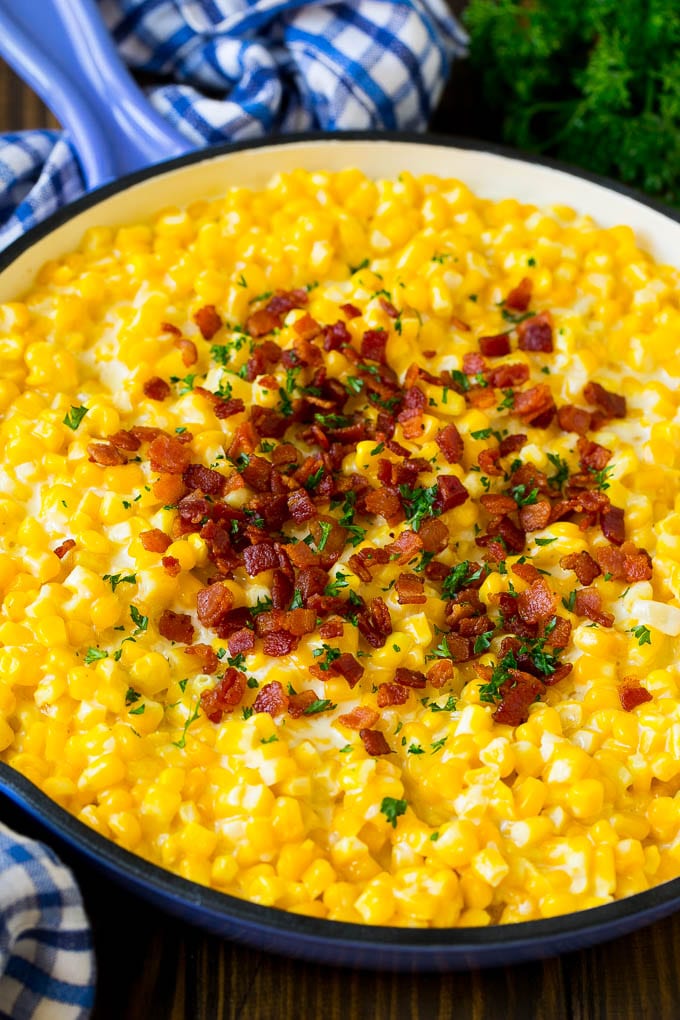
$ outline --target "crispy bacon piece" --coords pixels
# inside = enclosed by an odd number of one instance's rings
[[[469,494],[467,490],[455,475],[440,475],[437,479],[437,493],[434,502],[435,509],[442,513],[462,505],[469,498]]]
[[[53,550],[54,553],[60,560],[64,558],[71,549],[75,548],[76,544],[75,540],[69,538],[65,540]]]
[[[589,587],[577,589],[574,602],[574,613],[579,616],[584,616],[605,627],[611,627],[614,621],[614,616],[601,610],[602,600],[599,592],[595,588]]]
[[[141,440],[130,431],[124,430],[119,431],[107,437],[107,441],[111,443],[119,449],[131,452],[136,452],[141,446]]]
[[[358,610],[357,615],[358,628],[370,645],[375,648],[383,647],[387,638],[392,632],[392,623],[388,607],[382,598],[376,597],[370,600],[369,605]]]
[[[530,588],[519,594],[516,600],[517,611],[521,619],[527,623],[535,623],[554,615],[555,597],[542,577],[531,584]]]
[[[337,721],[346,727],[358,731],[364,729],[373,727],[380,717],[379,713],[374,709],[367,706],[357,706],[348,713],[338,716]]]
[[[504,516],[517,510],[517,503],[512,497],[504,494],[489,493],[481,495],[480,502],[486,511],[493,516]]]
[[[216,582],[200,590],[197,594],[197,612],[200,623],[209,628],[213,628],[220,623],[223,619],[232,609],[234,600],[231,591],[220,582]]]
[[[587,401],[595,405],[609,418],[613,417],[617,418],[621,418],[625,417],[627,409],[626,398],[607,390],[598,383],[589,381],[584,388],[584,395]]]
[[[424,591],[424,584],[423,580],[414,574],[406,573],[401,573],[397,579],[395,587],[399,605],[409,605],[424,604],[428,601]]]
[[[308,493],[305,489],[301,488],[290,493],[287,498],[287,503],[290,515],[293,520],[296,524],[300,524],[317,516],[317,509]]]
[[[395,524],[402,520],[404,516],[402,505],[399,495],[394,491],[384,488],[369,491],[364,498],[365,513],[382,516],[389,524]]]
[[[163,556],[161,562],[163,567],[168,575],[172,577],[178,576],[181,572],[181,566],[180,562],[176,557],[170,556]]]
[[[404,423],[416,418],[420,418],[426,409],[427,403],[427,399],[425,394],[417,385],[413,385],[405,390],[401,409],[397,416],[398,421]]]
[[[88,457],[89,460],[102,466],[119,466],[127,463],[127,459],[124,453],[115,446],[107,442],[105,443],[91,443],[87,445]]]
[[[196,311],[193,318],[201,333],[202,337],[206,340],[211,340],[222,326],[222,320],[214,305],[207,305]]]
[[[509,363],[497,366],[490,370],[487,379],[490,387],[496,387],[502,389],[519,386],[528,380],[530,373],[529,366],[523,363]]]
[[[408,688],[398,683],[383,683],[379,685],[376,697],[377,703],[380,708],[404,704],[409,700],[410,692]]]
[[[292,718],[299,718],[318,700],[314,691],[306,690],[290,696],[289,700],[288,713]],[[331,711],[330,705],[328,706],[324,711]]]
[[[284,690],[280,682],[273,681],[263,686],[259,691],[253,705],[253,711],[256,713],[269,713],[273,718],[287,711],[289,704],[289,696]]]
[[[537,531],[543,529],[549,522],[551,517],[552,509],[550,502],[546,500],[540,500],[533,504],[529,504],[520,508],[519,513],[519,518],[520,524],[525,532]]]
[[[344,633],[344,621],[339,617],[327,621],[319,627],[319,635],[325,639],[329,639],[342,637]]]
[[[485,475],[495,477],[503,475],[503,472],[498,463],[500,459],[500,448],[494,449],[483,449],[478,455],[477,461],[479,466]]]
[[[217,723],[221,721],[224,713],[229,713],[240,704],[246,689],[246,677],[242,672],[232,667],[228,667],[223,676],[212,690],[202,692],[200,699],[201,707],[210,721]]]
[[[455,424],[451,423],[436,433],[435,440],[447,461],[452,464],[461,462],[464,448],[464,442]]]
[[[160,328],[162,332],[170,333],[176,336],[181,336],[181,330],[175,325],[171,323],[167,322],[162,322]]]
[[[382,732],[369,728],[360,729],[360,737],[368,754],[372,756],[379,756],[391,753],[391,750]]]
[[[555,414],[556,406],[549,388],[546,384],[540,384],[525,391],[515,393],[514,412],[525,422],[539,428],[547,428]]]
[[[251,455],[247,464],[241,471],[241,475],[245,483],[256,492],[263,493],[270,491],[272,474],[272,466],[266,459]]]
[[[261,542],[244,550],[244,565],[247,573],[252,577],[256,576],[260,573],[267,570],[274,569],[279,566],[279,556],[273,544],[268,542]]]
[[[199,464],[190,464],[183,474],[183,479],[188,489],[193,490],[199,490],[203,493],[213,496],[219,496],[223,494],[226,484],[226,478],[218,472]]]
[[[220,661],[212,646],[207,644],[199,643],[191,645],[185,649],[185,652],[197,659],[201,668],[201,672],[207,674],[214,674],[219,669]]]
[[[422,522],[417,536],[422,543],[422,547],[425,552],[434,554],[442,551],[448,546],[449,538],[449,533],[448,529],[442,521],[432,518],[428,518]]]
[[[281,322],[280,316],[266,309],[258,309],[249,316],[246,321],[246,329],[249,334],[256,338],[264,336],[280,326]]]
[[[509,435],[502,439],[499,446],[499,451],[501,458],[517,452],[527,443],[527,437],[525,434],[518,433]]]
[[[306,311],[293,325],[293,330],[298,337],[303,340],[310,341],[320,334],[322,328],[318,322]],[[296,354],[300,359],[300,353],[295,345]],[[310,361],[306,361],[305,364],[310,364]]]
[[[305,307],[309,302],[308,291],[304,288],[296,288],[289,290],[276,290],[274,294],[268,301],[265,307],[269,311],[277,315],[284,315],[293,309]]]
[[[144,395],[156,401],[160,402],[164,400],[170,395],[171,389],[168,383],[160,377],[154,376],[146,381],[143,385],[143,391]]]
[[[595,557],[602,571],[610,575],[615,580],[621,580],[630,584],[639,581],[651,579],[653,574],[652,561],[646,550],[637,548],[630,542],[624,542],[620,549],[613,546],[607,546],[595,550]]]
[[[462,366],[463,373],[468,376],[473,376],[483,374],[487,367],[484,358],[480,352],[468,352],[463,355]]]
[[[287,631],[282,630],[275,632],[269,633],[265,635],[263,643],[263,649],[264,653],[275,657],[279,657],[290,654],[297,646],[300,638]]]
[[[524,563],[516,563],[511,566],[512,572],[524,580],[529,585],[540,579],[541,575],[537,568],[531,563],[526,562]]]
[[[580,465],[583,471],[599,471],[605,468],[612,455],[612,451],[582,436],[578,439],[577,447],[580,459]]]
[[[229,652],[232,657],[242,653],[244,654],[252,651],[255,646],[255,637],[253,632],[246,627],[242,627],[231,634],[228,638],[228,646]]]
[[[573,570],[581,584],[585,586],[590,586],[597,576],[601,575],[602,571],[598,564],[587,551],[583,550],[579,552],[570,554],[561,558],[560,565],[564,570]]]
[[[502,333],[495,335],[483,336],[479,338],[480,353],[485,357],[500,357],[510,353],[510,343],[508,334]]]
[[[600,514],[600,523],[603,534],[608,540],[618,546],[621,546],[625,540],[625,528],[624,513],[623,509],[611,505],[607,508],[602,510]]]
[[[638,678],[632,676],[628,676],[623,678],[619,687],[619,695],[622,708],[626,711],[631,711],[639,705],[652,700],[652,695],[646,688],[642,687]]]
[[[350,303],[345,303],[340,305],[340,309],[345,315],[349,319],[355,318],[361,316],[362,313],[361,310],[354,305]]]
[[[171,474],[183,474],[190,464],[191,454],[187,446],[178,439],[165,435],[159,435],[149,445],[149,454],[152,471],[165,472]]]
[[[449,659],[438,659],[428,671],[427,676],[427,680],[430,685],[438,689],[442,688],[446,682],[453,679],[454,673],[453,662]]]
[[[549,311],[544,311],[518,324],[517,328],[519,350],[549,353],[553,351],[552,317]]]
[[[204,388],[200,386],[195,386],[193,392],[199,394],[207,400],[211,405],[215,416],[220,420],[224,420],[237,414],[242,413],[245,409],[244,401],[240,398],[231,398],[226,400]]]
[[[367,583],[372,580],[371,568],[378,564],[382,564],[389,561],[389,553],[388,548],[382,549],[367,547],[354,554],[349,558],[348,565],[361,579]]]
[[[361,355],[365,360],[372,361],[382,364],[386,364],[386,346],[388,338],[388,333],[383,330],[369,329],[364,332],[361,341]]]
[[[276,610],[258,614],[255,621],[255,629],[259,636],[284,630],[296,637],[300,637],[307,633],[311,633],[316,628],[316,614],[313,610],[304,608],[297,608],[289,611]]]
[[[541,680],[528,673],[518,670],[510,670],[508,679],[504,681],[500,688],[501,700],[493,715],[494,720],[499,723],[513,726],[517,726],[526,721],[530,705],[543,693],[545,686]]]
[[[186,367],[189,367],[197,362],[198,358],[198,354],[196,346],[194,342],[186,338],[179,338],[174,341],[174,345],[180,352],[183,363]]]
[[[346,681],[349,687],[353,689],[364,674],[364,668],[358,660],[350,653],[345,652],[332,662],[329,668],[331,674],[342,676]]]
[[[397,319],[399,316],[399,312],[393,304],[383,296],[379,296],[379,303],[381,307],[390,318]]]
[[[574,432],[582,436],[590,429],[592,420],[591,412],[587,410],[574,405],[563,405],[558,409],[557,418],[559,426],[563,431]]]
[[[523,312],[528,308],[531,299],[533,287],[532,280],[527,277],[523,277],[515,288],[511,290],[505,300],[505,307],[518,311]]]
[[[402,686],[415,689],[422,689],[426,686],[427,680],[426,676],[422,672],[399,666],[396,670],[394,679],[396,683]]]
[[[338,320],[337,322],[323,327],[323,337],[324,335],[323,347],[325,351],[339,350],[351,343],[351,336],[344,322]]]
[[[172,543],[172,539],[160,529],[151,529],[151,530],[140,533],[140,539],[145,550],[150,552],[165,553],[168,548]]]

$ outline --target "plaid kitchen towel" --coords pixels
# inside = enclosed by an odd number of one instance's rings
[[[466,37],[443,0],[172,0],[99,0],[101,11],[128,66],[166,81],[147,90],[152,105],[196,147],[283,132],[313,130],[388,129],[423,130],[445,84],[451,60],[465,52]],[[0,137],[0,249],[84,190],[78,163],[67,137],[52,131],[28,131]]]
[[[94,958],[89,927],[78,889],[70,872],[49,849],[37,842],[20,836],[0,824],[0,1018],[12,1020],[80,1020],[89,1016],[94,1000]]]

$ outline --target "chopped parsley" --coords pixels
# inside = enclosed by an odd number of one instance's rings
[[[535,504],[537,502],[538,494],[538,489],[534,488],[527,492],[527,488],[523,483],[512,488],[510,494],[519,507]]]
[[[317,664],[322,671],[328,671],[332,663],[338,659],[342,654],[339,648],[335,648],[324,642],[321,647],[313,650],[313,657],[318,659],[325,654],[325,658]]]
[[[332,525],[329,521],[318,520],[318,526],[321,533],[320,537],[316,542],[318,551],[323,551],[326,545],[332,529]]]
[[[123,583],[128,583],[132,584],[136,583],[136,574],[123,575],[121,572],[116,574],[107,574],[103,575],[103,580],[110,582],[112,590],[115,592],[117,586]]]
[[[197,699],[192,707],[192,710],[184,724],[183,730],[179,740],[177,741],[172,741],[173,745],[181,749],[185,747],[188,730],[192,723],[198,718],[200,701]],[[244,715],[246,710],[244,708]]]
[[[77,430],[84,417],[88,412],[89,408],[83,405],[71,406],[64,418],[63,423],[69,428],[74,431]]]
[[[137,629],[134,632],[135,635],[139,634],[147,630],[148,624],[148,617],[143,615],[135,605],[130,605],[130,616]]]
[[[437,497],[438,489],[436,483],[426,488],[420,487],[414,489],[402,483],[399,487],[399,492],[405,505],[405,510],[407,517],[406,524],[411,527],[414,531],[418,531],[424,518],[430,516],[436,516],[435,503]]]
[[[548,478],[548,482],[557,488],[561,489],[569,477],[569,468],[567,463],[564,459],[557,455],[549,452],[547,456],[550,462],[556,470],[555,474]]]
[[[630,629],[630,631],[638,641],[638,645],[641,646],[647,644],[651,645],[651,633],[648,627],[644,625],[639,625]]]
[[[455,711],[456,705],[456,697],[452,694],[448,696],[448,698],[444,705],[440,705],[436,702],[432,702],[429,706],[430,712],[438,712],[447,711],[451,712]]]
[[[125,698],[125,702],[126,706],[133,704],[140,700],[141,696],[139,692],[130,687],[129,687],[126,693]]]
[[[380,807],[380,810],[385,816],[394,829],[397,825],[397,818],[405,814],[407,807],[407,801],[402,799],[398,799],[391,797],[383,797]]]
[[[303,714],[308,715],[312,715],[335,709],[337,706],[330,701],[330,699],[317,699],[309,705],[303,710]],[[324,668],[322,664],[321,668]]]
[[[108,652],[105,650],[93,647],[89,647],[87,650],[84,661],[86,665],[88,665],[94,662],[104,659],[108,657]]]

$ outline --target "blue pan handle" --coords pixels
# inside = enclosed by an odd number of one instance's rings
[[[88,190],[124,174],[181,154],[191,149],[191,145],[154,110],[125,67],[93,0],[0,0],[0,53],[15,70],[40,96],[67,131],[77,153]]]

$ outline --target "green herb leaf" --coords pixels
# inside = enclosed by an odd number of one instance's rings
[[[84,661],[88,665],[94,662],[104,659],[108,657],[108,652],[105,650],[93,647],[89,647],[87,650]]]
[[[64,424],[73,431],[77,430],[84,417],[87,413],[89,408],[83,405],[75,406],[72,405],[63,420],[63,424]]]
[[[312,715],[335,709],[337,706],[330,701],[330,699],[317,699],[303,710],[303,714],[308,715]]]
[[[391,797],[384,797],[381,802],[380,809],[394,829],[397,825],[397,818],[405,814],[407,807],[407,801],[402,799],[398,799]]]
[[[120,572],[116,574],[107,574],[103,575],[103,580],[110,582],[112,590],[114,593],[118,585],[125,583],[136,584],[136,574],[131,574],[123,576]]]

